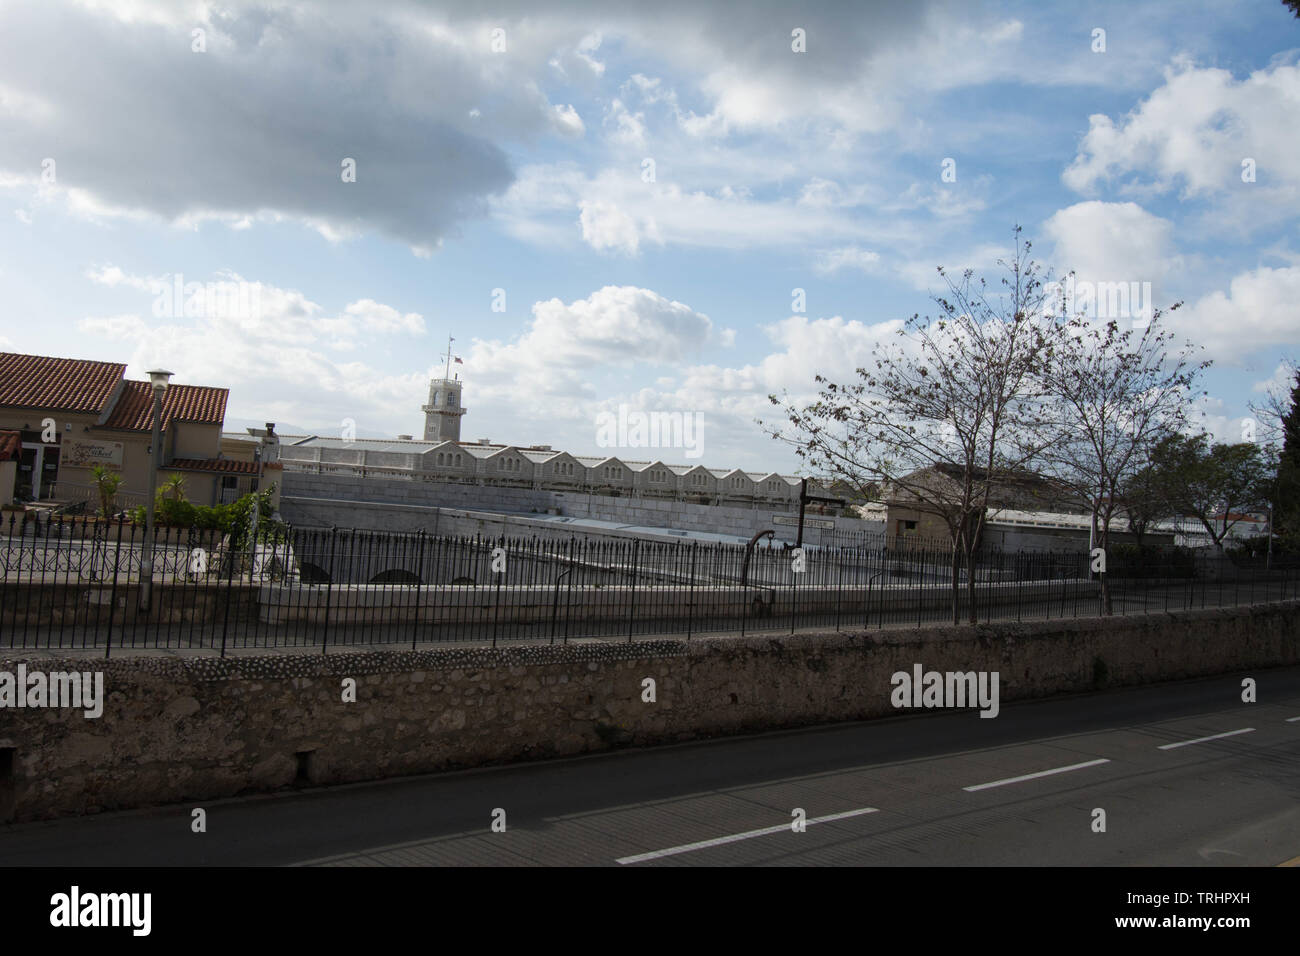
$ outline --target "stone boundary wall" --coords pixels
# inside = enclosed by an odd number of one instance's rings
[[[1001,702],[1300,663],[1300,601],[1118,618],[682,641],[220,658],[143,657],[106,662],[86,659],[24,661],[29,671],[103,670],[107,701],[98,720],[68,709],[0,709],[0,819],[29,820],[170,802],[194,803],[301,783],[339,783],[771,729],[897,715],[889,702],[891,674],[919,663],[928,671],[999,671]],[[0,650],[0,671],[14,673],[21,658]],[[656,680],[657,702],[642,702],[642,680]],[[356,679],[356,703],[342,702],[343,679]]]
[[[628,496],[615,496],[446,482],[408,481],[324,475],[285,471],[282,492],[282,512],[290,522],[313,518],[322,524],[390,531],[434,530],[428,526],[429,517],[414,510],[357,507],[366,503],[411,506],[464,512],[485,511],[509,516],[503,523],[519,526],[515,534],[531,531],[527,520],[530,512],[546,513],[551,508],[568,517],[596,519],[638,526],[727,534],[746,539],[757,531],[772,527],[779,540],[795,541],[797,527],[772,524],[774,514],[791,515],[789,509],[772,510]],[[833,521],[837,532],[884,532],[884,522],[837,516],[809,515],[820,521]],[[821,543],[822,530],[806,526],[805,541],[811,544]],[[576,533],[594,535],[602,532],[584,527]],[[287,499],[313,499],[307,512],[307,503]],[[439,533],[467,533],[454,528]]]

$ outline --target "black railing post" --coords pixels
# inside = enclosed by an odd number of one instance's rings
[[[413,627],[412,628],[412,651],[416,650],[419,632],[420,616],[420,604],[424,593],[425,581],[423,562],[425,543],[425,529],[420,529],[417,534],[418,540],[416,570],[416,589],[414,605],[411,610]]]
[[[335,573],[334,564],[334,557],[337,534],[337,527],[331,528],[329,566],[327,573],[326,589],[327,597],[324,620],[322,630],[322,655],[327,653],[327,643],[330,624],[330,614]]]
[[[698,542],[692,541],[690,554],[691,558],[689,575],[690,577],[687,608],[687,641],[692,638],[696,566],[696,561]]]
[[[640,538],[633,539],[632,573],[631,590],[629,606],[628,629],[628,641],[632,643],[636,603],[636,590],[637,586]]]
[[[110,609],[106,641],[106,660],[110,656],[113,626],[113,620],[116,607],[116,598],[118,574],[120,566],[120,559],[122,532],[125,519],[119,515],[116,545],[114,557],[113,575],[110,593]],[[106,516],[105,521],[112,520]]]

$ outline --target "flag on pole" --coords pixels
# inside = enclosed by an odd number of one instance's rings
[[[454,362],[457,364],[463,364],[462,358],[458,357],[454,357]]]

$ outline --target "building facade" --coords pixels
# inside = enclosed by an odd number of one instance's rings
[[[175,383],[168,387],[161,406],[162,444],[156,460],[152,448],[153,393],[149,382],[126,379],[125,364],[0,352],[0,431],[16,431],[20,450],[12,497],[19,501],[58,504],[99,501],[91,471],[100,465],[123,476],[115,506],[123,508],[145,504],[151,466],[163,481],[163,472],[184,475],[186,498],[197,504],[213,504],[253,489],[262,470],[257,453],[223,454],[222,429],[228,395],[228,389]]]
[[[659,498],[705,504],[766,508],[783,511],[798,507],[801,478],[777,473],[670,463],[662,459],[577,455],[545,445],[514,445],[495,443],[486,438],[471,442],[461,441],[461,419],[467,411],[463,403],[463,381],[448,374],[430,381],[428,402],[421,407],[425,418],[424,439],[348,439],[309,435],[282,435],[278,457],[287,471],[418,479],[558,491],[578,491],[602,495]]]

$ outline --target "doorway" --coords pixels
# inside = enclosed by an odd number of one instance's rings
[[[21,452],[15,490],[16,497],[22,500],[44,500],[52,497],[57,479],[60,450],[59,446],[34,442],[23,442]]]

